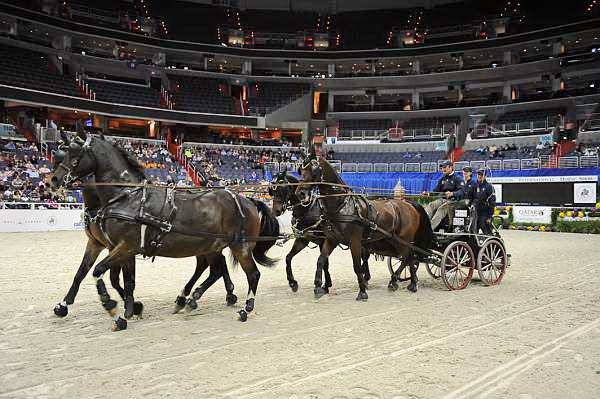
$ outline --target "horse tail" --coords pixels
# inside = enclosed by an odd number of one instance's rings
[[[256,262],[264,266],[271,267],[275,265],[280,259],[269,258],[265,253],[275,244],[280,233],[280,228],[279,223],[269,207],[264,203],[258,200],[252,199],[253,202],[257,208],[261,216],[261,224],[259,236],[262,237],[273,237],[273,240],[267,240],[257,241],[253,251],[253,256]]]
[[[420,216],[419,226],[415,235],[414,240],[414,244],[418,247],[425,250],[431,249],[433,242],[433,232],[430,219],[425,210],[423,206],[417,202],[411,201],[412,206],[416,209]]]

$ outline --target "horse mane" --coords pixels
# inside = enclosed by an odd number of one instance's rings
[[[132,170],[135,176],[141,180],[148,180],[145,174],[144,169],[138,161],[133,155],[124,148],[117,146],[116,143],[111,143],[112,145],[124,159],[125,161]]]
[[[345,185],[344,181],[341,178],[336,172],[328,161],[324,157],[320,156],[319,159],[319,163],[321,167],[323,176],[323,180],[331,183],[335,183]]]
[[[295,176],[288,173],[286,173],[286,177],[290,183],[298,183],[300,180],[296,177]]]

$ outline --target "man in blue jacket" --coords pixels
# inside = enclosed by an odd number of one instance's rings
[[[454,172],[454,167],[451,161],[443,161],[440,166],[444,175],[440,180],[434,190],[434,192],[423,192],[422,196],[436,196],[440,194],[441,198],[436,199],[425,206],[426,211],[431,220],[432,229],[435,231],[441,222],[449,213],[449,208],[455,205],[456,201],[451,198],[462,189],[462,181]]]
[[[477,211],[477,228],[482,230],[483,234],[488,235],[492,235],[492,223],[494,211],[496,203],[495,192],[493,187],[486,179],[486,171],[483,169],[479,169],[477,173],[478,174],[477,181],[466,193],[465,198],[471,200]]]

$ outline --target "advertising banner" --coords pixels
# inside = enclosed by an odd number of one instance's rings
[[[573,185],[574,195],[574,203],[596,204],[596,190],[597,186],[596,183],[576,183]]]
[[[29,232],[52,231],[77,230],[83,230],[85,226],[83,216],[84,212],[83,209],[54,209],[50,210],[32,209],[0,209],[0,232]]]
[[[530,223],[547,224],[551,224],[552,220],[551,221],[552,207],[526,206],[515,206],[512,208],[513,214],[513,221],[517,223]]]

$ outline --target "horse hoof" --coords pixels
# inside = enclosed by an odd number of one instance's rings
[[[228,294],[227,293],[226,298],[227,305],[231,306],[237,303],[238,298],[237,297],[235,294]]]
[[[294,281],[289,282],[289,285],[292,291],[293,292],[297,292],[299,287],[297,281],[293,280]]]
[[[418,286],[411,284],[406,287],[409,291],[414,293],[417,292],[417,287]]]
[[[117,302],[111,299],[110,299],[103,303],[103,307],[107,310],[111,317],[114,317],[116,315],[117,307]]]
[[[325,294],[329,294],[329,288],[330,287],[326,286],[322,288],[324,289],[323,290]]]
[[[366,301],[368,298],[368,294],[365,292],[359,292],[359,293],[356,299],[358,301]]]
[[[325,288],[321,287],[315,287],[314,290],[314,295],[316,299],[318,299],[320,298],[328,292]]]
[[[117,318],[117,319],[113,321],[112,331],[114,332],[123,330],[127,329],[127,320],[124,319],[120,317]]]
[[[398,288],[398,284],[395,282],[390,282],[388,285],[388,289],[392,291],[396,291]]]
[[[65,317],[68,313],[68,309],[67,307],[62,305],[59,302],[54,308],[54,314],[59,317]]]
[[[249,313],[253,311],[254,307],[254,298],[251,298],[246,301],[245,310],[245,311]]]
[[[140,302],[134,302],[133,309],[133,313],[140,318],[142,317],[143,309],[144,308],[142,303]]]
[[[130,309],[125,309],[124,315],[125,319],[129,320],[132,316],[133,318],[134,313],[132,308],[128,308]]]
[[[246,311],[242,309],[243,310],[238,311],[240,321],[244,322],[247,321],[248,316]]]
[[[198,306],[196,300],[192,298],[189,298],[186,303],[186,311],[189,312],[193,310],[196,310]]]

